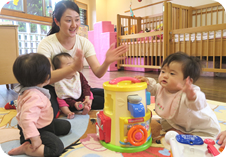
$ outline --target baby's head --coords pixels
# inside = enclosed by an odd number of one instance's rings
[[[54,56],[52,60],[52,63],[55,69],[59,69],[67,66],[72,64],[74,60],[73,60],[72,56],[68,53],[63,52],[61,53],[60,53]]]
[[[63,52],[61,53],[60,53],[54,56],[52,60],[52,63],[55,69],[60,69],[70,65],[74,62],[74,60],[70,54],[68,53]],[[75,74],[73,74],[67,77],[65,78],[70,78]]]
[[[169,88],[169,91],[174,92],[179,91],[178,87],[177,89],[177,84],[179,83],[183,85],[185,83],[185,79],[188,77],[190,77],[192,83],[196,82],[200,76],[201,72],[201,63],[199,59],[195,57],[191,56],[189,56],[186,54],[182,52],[176,52],[178,53],[174,53],[168,56],[164,61],[161,68],[161,72],[159,76],[159,83],[164,87]]]
[[[51,68],[49,60],[44,55],[37,53],[29,53],[31,54],[20,55],[15,61],[13,67],[13,71],[14,75],[17,80],[22,86],[27,87],[35,86],[46,83],[47,84],[49,83],[47,82],[51,77]]]

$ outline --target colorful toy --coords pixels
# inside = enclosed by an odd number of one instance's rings
[[[7,103],[4,107],[6,110],[9,109],[16,109],[17,104],[17,100],[13,100],[15,101],[11,101]]]
[[[84,104],[83,103],[79,103],[78,106],[79,109],[83,109],[84,108]]]
[[[14,5],[18,5],[19,0],[14,0],[13,3]]]
[[[131,1],[130,3],[130,15],[131,17],[135,17],[135,16],[131,7],[132,3]]]
[[[97,122],[96,124],[97,134],[100,139],[100,143],[105,147],[111,150],[118,152],[137,152],[142,151],[150,147],[152,143],[151,129],[150,124],[152,115],[150,110],[148,110],[146,106],[150,104],[150,93],[146,92],[147,84],[146,82],[141,82],[135,78],[129,77],[119,77],[103,84],[105,95],[105,100],[104,109],[97,114]]]
[[[219,155],[222,150],[218,144],[217,145],[215,139],[210,137],[206,138],[193,135],[180,135],[176,132],[174,131],[170,131],[166,133],[165,138],[166,142],[171,145],[171,157],[192,157],[190,156],[199,157],[213,157]]]

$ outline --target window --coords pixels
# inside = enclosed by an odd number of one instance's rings
[[[5,8],[19,11],[24,11],[23,4],[23,0],[19,0],[17,5],[15,5],[14,6],[13,1],[10,1],[3,6],[3,8]]]
[[[52,19],[50,18],[57,2],[62,1],[60,0],[18,0],[18,4],[16,5],[13,4],[13,1],[10,1],[3,6],[3,8],[10,9],[11,13],[10,12],[7,16],[1,16],[0,14],[0,22],[8,22],[18,26],[19,54],[24,54],[37,51],[37,48],[40,41],[45,38],[51,27],[51,23]],[[87,5],[83,3],[75,1],[77,2],[75,3],[79,6],[80,10],[80,14],[81,24],[83,25],[87,25]],[[26,14],[30,14],[28,20]],[[9,16],[9,19],[1,19],[1,17],[3,18],[8,18]],[[17,16],[15,17],[11,16],[13,15]],[[75,0],[71,0],[69,1],[73,1]]]
[[[41,0],[27,0],[27,13],[30,14],[34,15],[43,16],[43,1]]]
[[[80,9],[80,16],[81,24],[83,25],[87,25],[87,24],[86,20],[87,22],[86,10],[80,8],[79,11]]]
[[[81,24],[83,25],[87,25],[88,24],[87,21],[87,5],[83,3],[79,2],[76,1],[77,6],[78,5],[80,12],[80,16]]]
[[[52,15],[52,13],[55,8],[56,3],[62,0],[19,0],[17,5],[15,5],[14,6],[13,1],[10,1],[3,6],[3,8],[10,9],[12,10],[26,12],[24,13],[34,15],[38,16],[51,17]],[[83,3],[79,2],[76,1],[76,4],[79,6],[80,10],[80,14],[81,24],[83,25],[87,25],[87,5]],[[26,32],[26,30],[25,30],[21,27],[22,31]],[[65,0],[68,1],[73,1],[75,0]],[[10,14],[9,16],[11,16]],[[23,8],[24,7],[26,8]]]

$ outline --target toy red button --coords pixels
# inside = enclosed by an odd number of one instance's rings
[[[209,144],[214,145],[215,143],[216,142],[212,139],[208,139],[208,138],[204,140],[205,145],[206,144]]]

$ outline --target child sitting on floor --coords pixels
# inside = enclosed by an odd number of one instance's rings
[[[162,65],[160,74],[158,78],[158,83],[152,78],[148,78],[140,76],[134,77],[140,80],[140,81],[147,82],[148,86],[147,90],[152,94],[156,96],[155,111],[162,118],[161,123],[163,130],[168,131],[171,127],[184,133],[200,135],[201,136],[216,136],[220,131],[220,126],[216,116],[206,101],[205,94],[201,92],[199,87],[193,84],[199,77],[201,72],[201,64],[199,59],[195,57],[189,56],[186,54],[181,52],[177,52],[168,56],[164,61]]]
[[[83,109],[83,110],[82,114],[86,114],[90,111],[92,103],[93,95],[91,91],[87,81],[83,75],[83,74],[79,72],[75,72],[74,74],[62,80],[55,83],[55,90],[57,95],[57,99],[59,106],[60,110],[66,115],[67,115],[68,120],[74,117],[74,112],[71,111],[79,110]],[[63,53],[65,52],[55,55],[52,61],[54,68],[57,69],[64,68],[65,66],[69,66],[74,61],[70,54],[68,53]],[[84,105],[81,109],[82,104]]]
[[[18,128],[20,131],[20,142],[21,146],[13,149],[8,152],[9,155],[15,155],[26,154],[30,156],[60,156],[64,150],[64,146],[62,142],[58,136],[68,134],[71,128],[71,125],[69,121],[61,119],[53,119],[53,110],[49,99],[50,95],[48,90],[42,87],[49,83],[51,76],[50,62],[44,55],[35,53],[29,53],[31,54],[22,55],[18,57],[14,63],[13,68],[13,72],[15,77],[20,84],[14,89],[18,94],[17,105],[16,109],[17,113],[16,117],[18,122]]]

